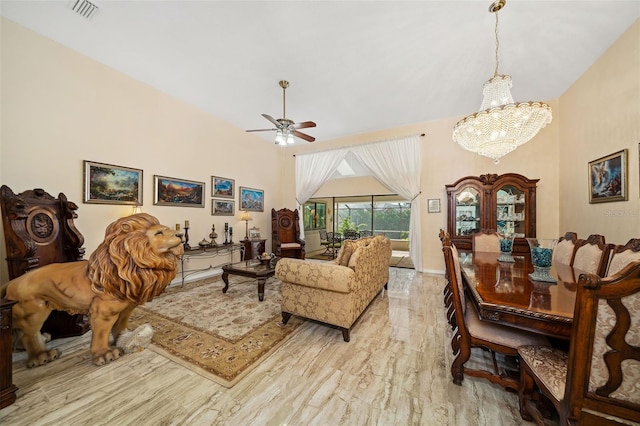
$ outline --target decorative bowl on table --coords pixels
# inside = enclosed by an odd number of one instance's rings
[[[512,255],[514,238],[516,236],[512,233],[498,233],[500,240],[499,239],[500,249],[500,256],[497,260],[500,262],[514,263],[515,261]]]
[[[527,238],[530,247],[531,257],[534,269],[534,272],[529,274],[529,278],[534,281],[548,282],[553,283],[557,282],[557,280],[549,274],[553,256],[553,251],[557,243],[558,239],[547,239]]]
[[[264,265],[269,263],[275,255],[269,254],[265,252],[258,256],[257,255],[257,259],[261,262],[260,263]]]

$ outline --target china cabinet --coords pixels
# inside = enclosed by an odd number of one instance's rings
[[[495,230],[499,232],[515,234],[514,247],[514,252],[528,252],[528,245],[524,237],[536,237],[536,191],[538,179],[529,179],[521,175],[512,173],[502,175],[492,174],[464,177],[452,184],[446,185],[448,206],[448,231],[454,244],[461,250],[470,250],[472,245],[472,234],[481,230]]]

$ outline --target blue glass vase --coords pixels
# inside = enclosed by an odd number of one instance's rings
[[[529,243],[534,272],[528,275],[531,280],[536,281],[555,283],[557,280],[551,276],[549,272],[551,267],[553,255],[553,251],[558,240],[556,239],[547,239],[527,238],[528,243]]]
[[[500,247],[500,251],[501,255],[497,260],[500,262],[514,263],[515,261],[512,255],[514,238],[514,233],[499,233],[500,241],[499,239]]]

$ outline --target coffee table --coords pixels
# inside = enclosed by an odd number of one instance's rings
[[[264,286],[267,279],[275,275],[275,266],[278,260],[265,263],[260,263],[256,260],[248,260],[236,263],[222,265],[223,274],[222,275],[222,279],[225,284],[224,288],[222,289],[223,293],[226,293],[229,287],[228,275],[237,275],[257,279],[258,285],[258,297],[259,301],[264,301]]]

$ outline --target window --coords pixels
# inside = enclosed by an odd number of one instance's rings
[[[314,202],[306,202],[303,207],[303,216],[304,228],[305,230],[324,229],[326,228],[326,203]]]

